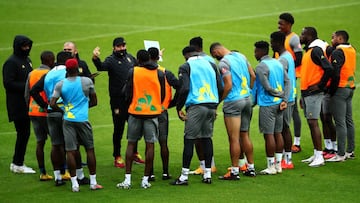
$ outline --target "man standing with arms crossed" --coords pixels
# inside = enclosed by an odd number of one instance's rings
[[[330,94],[333,95],[331,99],[332,111],[334,117],[338,144],[338,152],[336,156],[325,161],[340,162],[346,159],[352,159],[356,156],[354,155],[355,145],[355,132],[352,114],[352,100],[354,92],[356,86],[355,82],[356,60],[356,52],[355,50],[348,41],[350,35],[344,30],[339,30],[334,33],[334,36],[332,42],[336,47],[331,56],[331,62],[335,71],[334,76],[331,81],[331,85]]]
[[[330,63],[326,57],[322,48],[325,42],[317,38],[317,30],[313,27],[305,27],[302,31],[300,38],[301,43],[305,45],[305,53],[303,57],[302,62],[300,86],[302,98],[304,102],[304,112],[310,129],[314,150],[314,155],[307,159],[301,161],[305,163],[309,163],[309,167],[317,167],[325,164],[322,152],[321,132],[319,127],[318,120],[320,116],[321,106],[324,96],[324,89],[331,76],[333,69]]]

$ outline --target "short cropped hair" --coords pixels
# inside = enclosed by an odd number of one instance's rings
[[[280,13],[279,19],[285,20],[286,21],[293,25],[295,23],[294,18],[292,15],[293,14],[287,13],[282,13],[281,15]]]
[[[210,53],[212,53],[212,51],[216,48],[220,46],[222,46],[219,42],[215,42],[211,44],[210,47]]]
[[[313,39],[317,39],[318,38],[317,31],[314,27],[306,27],[303,29],[305,29],[307,34],[311,36]]]
[[[190,40],[189,43],[190,46],[196,46],[194,47],[198,48],[202,49],[203,45],[203,39],[199,36],[197,37],[195,37]]]
[[[335,32],[335,33],[336,36],[340,36],[345,40],[343,41],[348,42],[349,38],[349,34],[344,30],[339,30]]]
[[[65,65],[66,60],[73,58],[71,53],[70,52],[60,51],[57,55],[56,60],[56,64],[59,65]]]
[[[150,60],[150,56],[148,52],[149,51],[147,51],[143,49],[142,49],[138,51],[137,54],[137,59],[139,62],[140,63],[146,62]]]
[[[184,56],[189,53],[193,52],[197,52],[196,51],[195,47],[191,46],[185,46],[187,47],[183,48],[182,52],[183,56]]]
[[[159,58],[159,49],[155,47],[150,47],[148,50],[149,56],[150,54],[150,59],[153,60],[158,60]]]
[[[259,42],[255,42],[254,46],[259,49],[261,49],[265,51],[266,52],[268,52],[269,48],[269,43],[265,41],[257,41]]]
[[[286,37],[284,33],[280,31],[275,31],[277,32],[273,32],[270,36],[271,39],[275,42],[282,44],[284,44],[285,40]]]

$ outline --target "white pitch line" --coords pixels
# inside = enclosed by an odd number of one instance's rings
[[[231,21],[236,21],[248,19],[252,19],[271,16],[279,14],[281,12],[272,12],[258,15],[242,16],[231,18],[215,20],[200,22],[180,25],[161,27],[153,27],[140,30],[130,31],[122,33],[124,35],[134,34],[139,33],[155,31],[166,30],[170,30],[196,26],[212,24],[223,23]],[[360,2],[353,2],[351,3],[346,3],[319,7],[299,9],[290,11],[288,12],[296,13],[303,12],[307,12],[319,10],[333,9],[336,8],[352,6],[360,4]],[[107,37],[118,35],[118,33],[108,33],[106,34],[96,35],[90,36],[74,39],[71,40],[75,41],[82,41],[92,39]],[[56,41],[35,43],[34,46],[41,46],[61,43],[65,40],[58,40]],[[9,50],[13,47],[5,47],[0,49],[0,51]],[[50,22],[45,22],[42,24],[47,24]],[[35,23],[41,24],[41,22],[37,22]],[[135,25],[129,25],[129,27],[133,26]],[[92,25],[98,25],[96,24],[89,24]],[[62,21],[61,24],[65,24]],[[55,22],[51,24],[56,24]]]

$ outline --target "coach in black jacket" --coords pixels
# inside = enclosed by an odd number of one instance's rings
[[[113,155],[115,159],[114,162],[115,167],[121,168],[125,167],[123,160],[119,161],[121,158],[121,141],[123,134],[125,123],[128,117],[128,111],[124,102],[124,96],[122,93],[122,88],[126,82],[128,75],[129,70],[135,66],[136,60],[131,54],[127,53],[126,48],[126,43],[123,37],[118,37],[113,40],[113,53],[109,56],[102,63],[99,57],[100,56],[99,47],[96,47],[93,52],[92,60],[98,71],[107,71],[109,79],[109,88],[110,104],[112,113],[114,129],[113,136]],[[134,154],[137,150],[136,148]]]

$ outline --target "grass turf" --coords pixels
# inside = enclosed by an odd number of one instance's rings
[[[127,42],[128,51],[134,55],[136,51],[143,48],[143,40],[159,40],[161,48],[165,48],[163,66],[177,74],[177,69],[184,61],[180,51],[188,44],[189,39],[195,36],[202,36],[204,40],[204,51],[208,53],[208,47],[212,42],[219,41],[230,49],[236,49],[245,54],[254,67],[258,64],[253,56],[253,43],[259,40],[269,40],[269,34],[277,29],[278,15],[283,12],[291,12],[296,19],[292,30],[299,34],[303,26],[313,26],[317,28],[319,37],[330,42],[331,32],[340,29],[346,29],[350,35],[350,41],[354,47],[360,47],[359,18],[360,3],[356,0],[344,1],[336,0],[329,2],[324,0],[314,1],[300,1],[292,0],[280,2],[273,0],[251,1],[227,1],[202,0],[198,1],[184,0],[180,2],[160,0],[150,1],[84,1],[42,1],[38,0],[28,1],[13,0],[0,2],[0,60],[2,64],[11,53],[13,39],[16,34],[27,34],[34,42],[31,53],[34,69],[40,64],[40,54],[43,50],[60,51],[64,42],[71,40],[77,44],[81,58],[87,61],[92,72],[97,71],[90,60],[94,46],[100,46],[102,60],[111,53],[112,39],[118,36],[124,36]],[[202,185],[200,176],[191,176],[189,187],[171,187],[168,182],[161,180],[161,160],[159,154],[159,145],[156,146],[155,171],[157,179],[152,188],[146,190],[140,189],[140,182],[144,167],[136,164],[133,168],[133,188],[129,190],[119,190],[114,186],[124,178],[124,170],[112,167],[112,126],[107,87],[108,74],[103,72],[96,79],[96,89],[98,96],[98,106],[90,110],[90,120],[94,129],[95,148],[97,157],[97,181],[104,186],[104,190],[93,192],[83,185],[79,194],[70,193],[70,181],[63,187],[55,187],[53,182],[40,182],[37,175],[28,175],[12,174],[9,170],[15,139],[14,125],[7,122],[4,88],[0,88],[0,178],[0,202],[61,202],[65,201],[94,202],[104,201],[109,202],[129,201],[136,202],[190,202],[199,201],[226,202],[230,201],[253,202],[356,202],[359,179],[358,158],[342,163],[327,163],[325,167],[311,168],[299,161],[312,155],[312,145],[308,128],[304,118],[302,125],[302,144],[303,152],[293,155],[295,169],[276,176],[258,176],[254,178],[243,177],[237,182],[216,180],[217,175],[223,175],[230,164],[227,138],[221,111],[219,107],[213,138],[215,157],[218,172],[213,175],[214,180],[212,185]],[[170,155],[170,172],[174,178],[180,173],[181,167],[183,139],[183,123],[177,119],[175,111],[171,108],[169,141]],[[255,166],[258,171],[266,167],[263,138],[258,129],[258,109],[255,107],[250,133],[254,144]],[[35,137],[32,132],[25,159],[26,164],[36,169],[37,164],[35,154]],[[358,106],[360,97],[355,91],[353,115],[356,127],[359,120]],[[48,140],[46,147],[46,164],[48,172],[52,174],[50,158],[50,144]],[[195,169],[198,165],[197,157],[194,153],[191,169]],[[143,139],[139,144],[139,151],[144,154]],[[126,140],[124,134],[122,153],[125,154]]]

